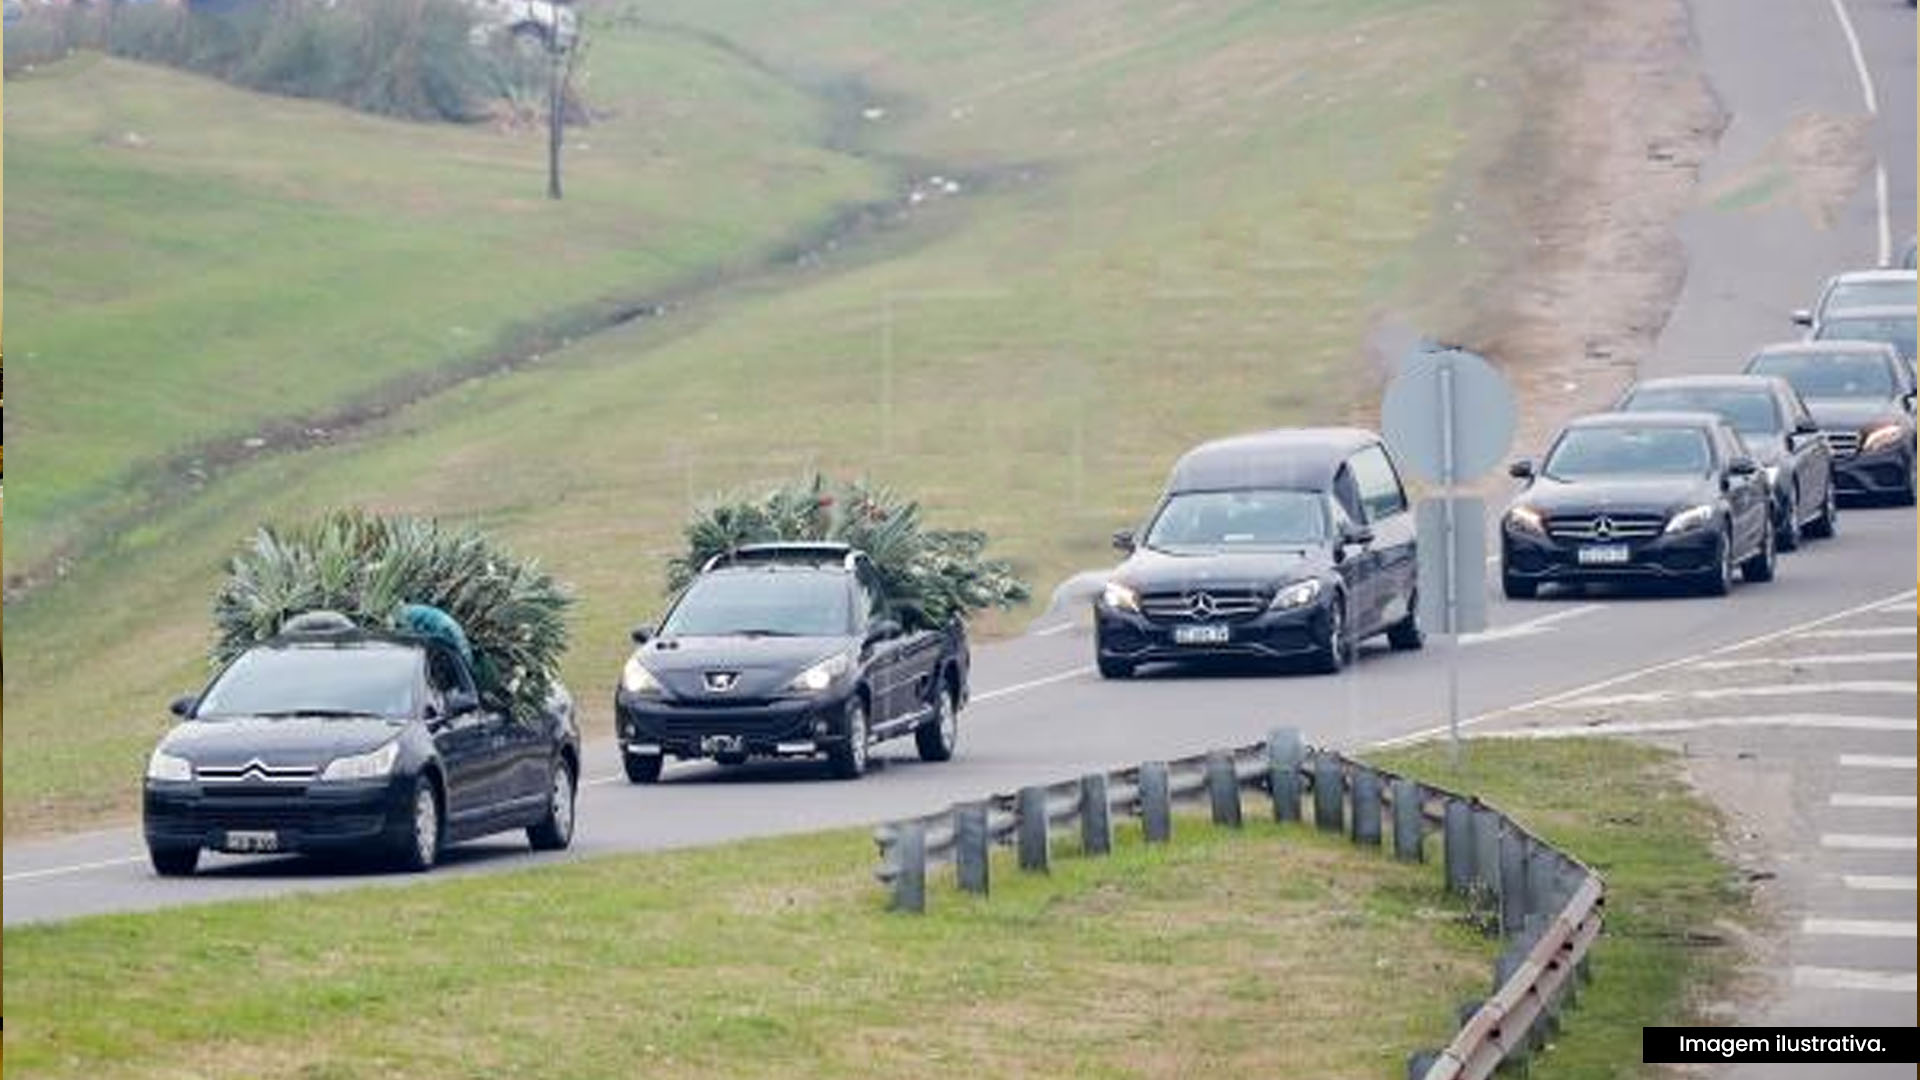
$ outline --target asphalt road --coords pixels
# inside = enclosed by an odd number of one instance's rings
[[[819,768],[799,765],[671,766],[659,787],[628,786],[610,743],[591,745],[574,850],[535,857],[514,837],[457,848],[438,875],[530,868],[545,862],[883,820],[1034,782],[1259,739],[1274,725],[1296,726],[1315,744],[1352,748],[1428,730],[1444,722],[1448,648],[1436,642],[1421,654],[1390,653],[1377,643],[1343,676],[1150,676],[1126,683],[1103,683],[1090,671],[1090,641],[1077,620],[1057,617],[1033,635],[976,649],[974,703],[963,715],[960,754],[946,765],[922,765],[905,742],[882,748],[875,772],[859,783],[825,781]],[[1910,595],[1916,536],[1912,510],[1858,509],[1842,513],[1840,536],[1784,558],[1775,583],[1737,587],[1730,598],[1575,596],[1489,604],[1495,630],[1459,647],[1461,709],[1474,725],[1505,724],[1547,703],[1641,680],[1711,651]],[[1881,214],[1869,179],[1828,229],[1785,207],[1722,215],[1703,210],[1683,230],[1694,264],[1652,370],[1732,370],[1755,344],[1791,336],[1785,313],[1807,302],[1826,273],[1874,261]],[[211,856],[195,878],[160,880],[148,871],[136,829],[122,829],[6,848],[4,859],[5,923],[372,884],[401,885],[418,878],[363,873],[299,859],[245,860]],[[1696,25],[1704,60],[1734,122],[1711,169],[1734,168],[1801,108],[1859,114],[1864,100],[1849,48],[1828,3],[1768,4],[1696,0]],[[1889,177],[1891,229],[1897,246],[1912,229],[1914,28],[1911,10],[1893,0],[1849,0],[1883,112],[1873,134]]]

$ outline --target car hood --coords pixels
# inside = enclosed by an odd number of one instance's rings
[[[1709,501],[1719,494],[1707,477],[1634,476],[1563,481],[1542,476],[1515,501],[1525,503],[1548,515],[1590,513],[1607,511],[1669,514],[1687,506]]]
[[[370,751],[395,738],[407,722],[399,720],[331,718],[240,718],[203,721],[191,720],[180,722],[162,741],[161,748],[198,766],[239,766],[256,759],[269,766],[323,766],[334,758]]]
[[[1887,400],[1834,398],[1830,399],[1810,399],[1806,403],[1816,422],[1824,429],[1837,430],[1860,429],[1881,423],[1905,420],[1905,413],[1892,402]]]
[[[852,648],[857,642],[850,636],[800,637],[764,636],[691,636],[653,639],[640,649],[641,661],[674,697],[717,704],[745,699],[763,698],[776,693],[806,668],[830,656]],[[735,678],[725,690],[715,690],[708,685],[708,673],[729,673]]]
[[[1112,577],[1143,593],[1182,592],[1203,588],[1246,589],[1270,592],[1278,585],[1316,575],[1332,565],[1325,552],[1314,549],[1181,553],[1140,549],[1119,566]]]
[[[1742,433],[1740,437],[1743,445],[1750,456],[1763,465],[1777,464],[1786,459],[1790,452],[1783,435],[1775,433]]]

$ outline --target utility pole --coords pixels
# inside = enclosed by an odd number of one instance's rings
[[[575,13],[575,30],[572,42],[563,42],[561,28],[562,6],[556,0],[550,3],[551,19],[546,41],[550,61],[548,128],[548,198],[559,201],[563,196],[561,161],[564,135],[567,89],[582,37],[578,15]]]

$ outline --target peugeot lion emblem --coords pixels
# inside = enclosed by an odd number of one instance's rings
[[[707,688],[712,692],[720,693],[730,691],[737,682],[738,674],[733,672],[714,671],[706,673],[705,679]]]
[[[1195,618],[1202,619],[1210,617],[1216,613],[1215,601],[1208,592],[1199,592],[1192,595],[1188,602],[1191,615]]]

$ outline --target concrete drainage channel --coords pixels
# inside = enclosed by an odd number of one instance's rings
[[[1095,858],[1112,852],[1114,814],[1137,817],[1147,844],[1171,839],[1174,804],[1205,801],[1215,826],[1240,827],[1244,791],[1264,791],[1279,822],[1302,822],[1304,801],[1312,800],[1311,821],[1322,831],[1345,833],[1359,846],[1380,847],[1389,826],[1396,860],[1424,861],[1426,836],[1440,833],[1446,888],[1465,898],[1473,915],[1502,939],[1506,946],[1495,962],[1491,997],[1462,1006],[1459,1031],[1445,1048],[1411,1052],[1406,1075],[1417,1080],[1489,1077],[1505,1062],[1521,1062],[1549,1037],[1589,976],[1587,952],[1601,929],[1605,884],[1587,865],[1545,842],[1500,810],[1469,796],[1426,785],[1328,751],[1306,747],[1294,729],[1277,729],[1263,743],[1129,768],[954,805],[946,811],[883,825],[874,832],[883,863],[875,875],[889,890],[894,911],[924,912],[928,864],[952,862],[961,890],[985,895],[990,889],[989,855],[994,846],[1013,846],[1022,872],[1046,872],[1053,856],[1050,841],[1054,830],[1078,828],[1083,855]]]

